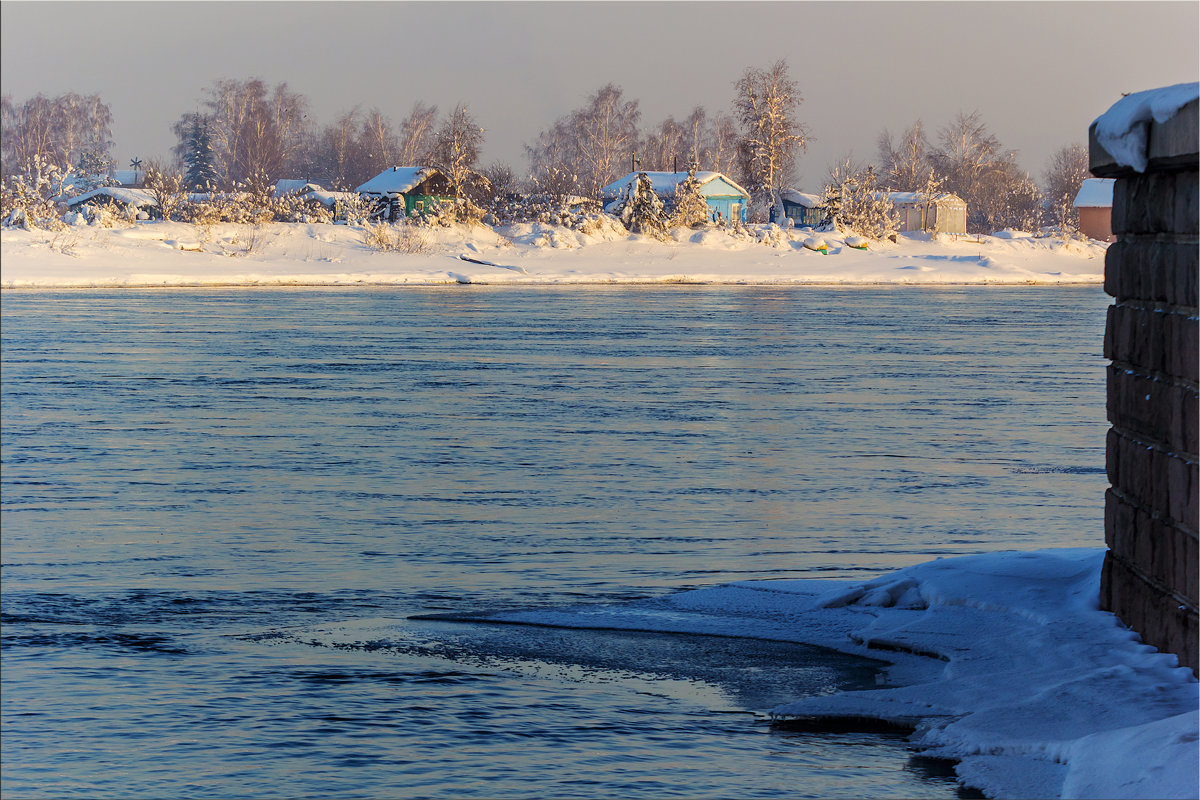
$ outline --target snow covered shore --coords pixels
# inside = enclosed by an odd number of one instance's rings
[[[993,236],[901,235],[898,242],[871,243],[865,251],[849,246],[843,236],[822,234],[829,251],[825,255],[803,246],[810,233],[757,225],[740,237],[719,230],[677,230],[668,242],[629,234],[616,225],[587,234],[541,224],[464,228],[418,228],[399,250],[381,251],[368,245],[363,228],[340,225],[273,223],[261,226],[222,224],[205,227],[173,222],[140,222],[126,228],[106,228],[78,225],[59,232],[7,230],[0,233],[0,286],[7,289],[73,287],[295,285],[428,285],[466,283],[523,285],[641,283],[798,284],[1043,284],[1102,282],[1105,244],[1092,241],[1066,241],[1006,231]]]
[[[912,740],[929,756],[956,759],[960,781],[997,798],[1195,798],[1200,792],[1200,693],[1191,671],[1178,666],[1176,656],[1158,653],[1096,604],[1103,550],[1078,549],[997,553],[931,561],[866,582],[795,580],[736,582],[639,602],[482,614],[491,621],[569,627],[712,634],[804,642],[891,661],[879,689],[808,698],[773,709],[780,721],[837,718],[882,721],[916,729]]]

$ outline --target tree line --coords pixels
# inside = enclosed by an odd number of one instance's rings
[[[383,109],[355,107],[322,126],[311,121],[308,99],[281,83],[271,86],[258,79],[213,81],[194,110],[182,113],[171,126],[177,140],[170,161],[158,160],[147,165],[154,174],[179,176],[185,188],[222,190],[252,186],[261,190],[281,178],[303,178],[333,190],[350,190],[392,165],[435,166],[447,177],[456,195],[487,203],[521,191],[598,198],[601,188],[631,171],[685,171],[692,166],[728,174],[752,194],[751,218],[762,222],[782,189],[793,186],[796,165],[812,136],[799,115],[803,97],[784,59],[762,68],[748,67],[734,84],[729,109],[711,113],[699,105],[684,119],[667,118],[644,126],[640,104],[610,82],[587,96],[581,106],[559,117],[524,146],[528,165],[521,180],[508,163],[479,164],[486,133],[464,104],[442,115],[437,106],[418,99],[397,123]],[[962,112],[934,132],[918,120],[898,135],[882,130],[873,162],[860,163],[848,156],[830,169],[821,189],[851,185],[874,190],[952,192],[967,201],[969,230],[1077,225],[1071,202],[1087,171],[1086,150],[1079,143],[1062,147],[1047,163],[1040,183],[1018,165],[1015,152],[1003,147],[978,112]],[[98,175],[112,168],[112,113],[98,95],[38,96],[17,104],[8,95],[2,99],[2,167],[5,180],[49,163],[85,175]]]

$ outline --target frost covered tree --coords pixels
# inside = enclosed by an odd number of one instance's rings
[[[894,141],[891,133],[887,130],[882,131],[878,140],[879,172],[881,184],[895,191],[917,191],[922,189],[931,169],[929,144],[921,120],[917,121],[903,133],[898,141]]]
[[[639,130],[640,112],[637,100],[626,100],[620,88],[610,83],[590,96],[586,105],[555,121],[549,129],[540,133],[534,144],[525,146],[533,176],[540,179],[544,173],[553,172],[559,176],[572,175],[579,193],[591,197],[598,197],[601,188],[626,173],[640,142]]]
[[[210,125],[211,142],[215,153],[215,165],[222,185],[228,188],[258,175],[273,181],[292,170],[297,159],[302,157],[309,134],[307,118],[307,100],[301,95],[290,91],[285,82],[269,88],[261,79],[217,81],[205,90],[207,97],[204,101]],[[191,114],[184,114],[173,128],[179,142],[174,152],[182,163]]]
[[[695,227],[706,224],[710,219],[710,210],[700,190],[700,183],[696,176],[696,170],[694,165],[689,169],[688,177],[677,185],[668,223],[671,227]]]
[[[429,157],[434,145],[437,116],[437,106],[429,106],[418,100],[413,106],[408,116],[400,125],[399,146],[397,158],[397,166],[424,166]]]
[[[980,230],[986,232],[1005,229],[1014,229],[1024,231],[1037,231],[1041,226],[1043,211],[1042,194],[1035,181],[1015,164],[1015,159],[1011,157],[996,165],[980,177],[976,198],[976,207],[970,212]]]
[[[471,183],[481,180],[482,176],[474,168],[478,160],[484,137],[484,131],[469,113],[466,106],[460,104],[438,131],[431,155],[432,164],[447,178],[451,190],[456,198],[464,197]]]
[[[836,227],[849,230],[871,239],[880,239],[895,229],[895,219],[893,206],[887,192],[880,190],[873,166],[861,167],[847,157],[831,168],[823,193],[824,200],[830,209],[832,220]]]
[[[84,152],[107,155],[112,145],[111,125],[113,120],[111,111],[98,95],[83,95],[68,93],[52,98],[39,94],[19,104],[6,95],[3,101],[2,132],[0,139],[0,158],[4,175],[9,176],[23,172],[36,171],[35,160],[42,165],[54,164],[63,169],[75,165]]]
[[[1059,149],[1051,157],[1043,174],[1044,195],[1053,223],[1065,231],[1077,230],[1079,223],[1078,209],[1074,208],[1074,200],[1084,180],[1090,177],[1088,152],[1084,146],[1077,142]]]
[[[791,79],[787,62],[781,59],[765,69],[748,68],[735,85],[734,111],[741,125],[738,153],[740,176],[760,205],[770,205],[775,202],[779,189],[792,180],[797,154],[805,149],[809,135],[807,127],[797,120],[796,115],[802,98],[795,81]]]
[[[87,149],[80,153],[74,168],[82,182],[75,185],[80,191],[87,191],[102,186],[116,184],[109,174],[113,164],[112,160],[107,152],[99,149]]]
[[[1012,181],[1020,179],[1015,167],[1015,153],[1003,148],[995,135],[991,133],[977,110],[968,114],[960,112],[949,124],[939,130],[937,146],[929,153],[932,164],[944,181],[944,189],[957,195],[967,203],[969,229],[978,232],[986,232],[992,228],[1000,213],[1001,198],[1013,193]]]
[[[145,171],[144,187],[150,194],[159,212],[164,220],[177,219],[188,198],[184,176],[158,161],[150,161]]]
[[[659,235],[665,230],[665,221],[664,205],[655,192],[647,175],[642,172],[637,175],[636,181],[631,193],[621,208],[620,217],[624,225],[633,233]]]
[[[188,189],[199,192],[208,191],[216,187],[219,179],[214,162],[215,156],[212,145],[208,119],[197,113],[192,115],[191,123],[186,135],[185,148],[182,159],[185,170],[184,181]]]

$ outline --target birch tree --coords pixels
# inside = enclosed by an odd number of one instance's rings
[[[400,124],[399,147],[396,158],[398,163],[393,166],[423,166],[428,159],[434,145],[437,115],[437,106],[427,106],[421,101],[416,101],[406,119]]]
[[[1088,151],[1082,144],[1076,143],[1061,148],[1052,155],[1043,174],[1044,195],[1048,204],[1055,223],[1065,230],[1078,228],[1079,221],[1078,210],[1074,206],[1074,200],[1084,180],[1090,177]]]
[[[478,160],[485,133],[469,113],[466,106],[459,104],[437,133],[431,159],[435,167],[445,175],[456,198],[463,197],[470,184],[481,176],[473,169]]]
[[[112,165],[108,155],[112,144],[111,126],[113,119],[110,109],[97,94],[83,95],[68,93],[53,98],[40,94],[19,104],[15,103],[9,95],[3,101],[1,145],[3,172],[6,176],[29,170],[35,162],[69,168],[78,163],[85,153],[89,154],[88,162],[94,166],[101,162]]]
[[[566,175],[582,194],[596,198],[604,186],[628,172],[640,141],[638,126],[641,114],[636,100],[625,100],[621,88],[609,83],[590,96],[586,105],[557,120],[549,129],[540,133],[534,144],[526,146],[534,179],[539,180],[551,175],[557,176],[554,183],[559,184]]]
[[[780,188],[792,179],[797,155],[806,149],[809,133],[807,127],[796,119],[796,114],[802,98],[795,81],[790,78],[788,63],[780,59],[765,69],[748,68],[735,85],[734,112],[741,126],[741,135],[738,146],[738,161],[742,178],[751,192],[758,195],[760,201],[774,202]]]
[[[918,120],[903,133],[898,141],[894,142],[891,133],[885,129],[878,138],[879,172],[881,184],[897,191],[918,191],[927,179],[931,168],[930,155],[930,148],[922,122]]]

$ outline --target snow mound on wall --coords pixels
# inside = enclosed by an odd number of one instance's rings
[[[1148,131],[1150,122],[1164,123],[1173,117],[1184,105],[1200,97],[1200,82],[1192,82],[1130,94],[1118,101],[1104,114],[1094,121],[1096,139],[1118,164],[1131,167],[1138,172],[1144,172],[1147,166]]]

